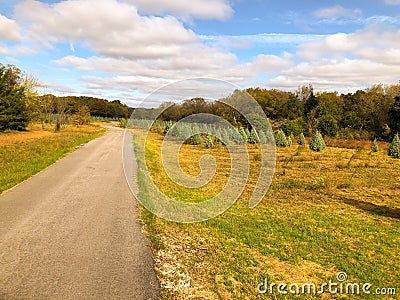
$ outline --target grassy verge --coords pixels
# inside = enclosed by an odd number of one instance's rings
[[[248,209],[248,201],[254,187],[260,162],[253,160],[250,177],[246,189],[233,207],[217,218],[197,224],[179,224],[163,220],[142,209],[142,216],[153,245],[159,277],[162,283],[162,298],[167,299],[278,299],[284,297],[275,291],[272,295],[262,295],[257,292],[257,285],[266,278],[275,283],[310,283],[321,284],[330,280],[337,282],[336,276],[338,272],[346,272],[349,278],[346,282],[371,283],[373,292],[378,288],[397,287],[397,295],[380,297],[386,299],[398,299],[400,276],[400,160],[390,159],[384,152],[374,153],[365,149],[329,148],[321,153],[313,153],[308,148],[295,145],[286,149],[278,149],[276,173],[271,188],[259,206],[254,209]],[[160,154],[162,139],[159,135],[151,133],[148,138],[146,151],[147,165],[159,189],[173,198],[182,201],[205,199],[213,195],[222,186],[229,172],[230,161],[223,148],[207,150],[200,146],[185,145],[181,148],[180,157],[182,168],[191,175],[198,174],[198,158],[205,154],[212,154],[221,166],[212,182],[200,190],[178,188],[166,175],[161,165]],[[140,197],[146,197],[146,182],[139,172]],[[302,298],[335,298],[326,293],[321,296],[301,295]],[[256,146],[249,146],[250,157],[256,157],[258,150]],[[354,296],[350,298],[375,298],[367,295]],[[285,298],[295,297],[286,294]]]
[[[14,132],[0,133],[0,194],[6,190],[29,178],[74,150],[76,146],[87,142],[103,134],[105,130],[97,126],[83,126],[79,128],[73,127],[63,128],[61,132],[55,134],[51,129],[43,130],[38,127],[32,127],[26,132]]]

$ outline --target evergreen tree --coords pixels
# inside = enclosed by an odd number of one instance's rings
[[[209,149],[214,147],[214,145],[210,135],[207,135],[204,143],[206,148],[208,148]]]
[[[294,138],[293,132],[292,134],[291,132],[289,136],[292,142],[292,144],[295,140],[295,136]]]
[[[171,127],[169,124],[167,124],[164,129],[163,133],[166,134],[167,134]]]
[[[240,127],[238,131],[241,136],[242,136],[244,143],[247,143],[248,139],[248,136],[243,128],[244,127]]]
[[[292,138],[290,136],[287,138],[287,142],[289,147],[292,146],[293,142]]]
[[[202,143],[202,139],[200,134],[196,134],[189,137],[188,142],[191,145],[198,145]]]
[[[275,137],[275,141],[277,146],[280,147],[288,147],[288,142],[284,133],[282,130],[278,130],[278,131]]]
[[[260,143],[260,140],[256,130],[254,129],[256,128],[252,128],[252,129],[249,136],[248,140],[249,144],[256,144]]]
[[[374,139],[374,140],[371,147],[372,152],[379,152],[379,147],[377,143],[377,139]]]
[[[259,139],[261,144],[266,144],[267,142],[267,138],[264,132],[265,131],[261,131],[259,135]]]
[[[400,141],[399,134],[396,134],[388,150],[388,155],[391,157],[396,158],[400,158]]]
[[[246,126],[245,131],[247,138],[247,142],[250,135],[250,132],[248,128]]]
[[[305,134],[301,133],[298,139],[297,143],[300,145],[304,145],[306,144],[306,140],[304,135]]]
[[[320,132],[317,130],[314,134],[311,142],[310,143],[310,149],[317,152],[324,150],[326,147],[324,140]]]
[[[221,134],[221,139],[222,137],[221,141],[224,146],[228,146],[230,142],[229,134],[228,134],[226,130],[223,130]]]

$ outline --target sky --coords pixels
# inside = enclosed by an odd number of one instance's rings
[[[0,2],[0,63],[16,65],[40,82],[40,92],[61,95],[87,95],[111,100],[118,99],[134,108],[152,91],[172,82],[189,78],[213,78],[230,82],[242,88],[251,87],[274,88],[293,91],[302,85],[312,84],[316,90],[325,91],[351,92],[377,84],[398,84],[400,79],[400,0],[313,1],[261,0],[68,0],[61,1],[9,0]]]

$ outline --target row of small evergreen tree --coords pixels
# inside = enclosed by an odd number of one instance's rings
[[[394,137],[392,142],[388,149],[388,155],[393,158],[400,158],[400,139],[399,134],[396,134]],[[374,152],[379,152],[379,147],[376,139],[375,139],[372,144],[371,149]]]

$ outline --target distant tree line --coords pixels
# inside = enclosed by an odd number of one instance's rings
[[[297,136],[303,133],[311,137],[317,129],[323,136],[338,137],[348,139],[361,139],[370,140],[376,138],[389,141],[393,138],[395,134],[400,132],[400,85],[377,85],[365,90],[358,90],[357,92],[340,95],[336,92],[321,92],[315,93],[312,86],[301,86],[294,92],[283,91],[274,89],[250,88],[246,90],[259,104],[271,122],[275,130],[282,129],[286,135],[293,134]],[[179,104],[168,102],[162,104],[160,108],[165,109],[160,117],[160,121],[177,121],[187,116],[198,113],[208,113],[220,116],[237,126],[250,127],[246,119],[232,108],[221,102],[210,102],[200,98],[196,98],[183,101]]]
[[[110,101],[103,99],[81,96],[82,97],[70,96],[57,97],[51,94],[39,95],[35,88],[38,84],[34,79],[28,76],[15,66],[11,65],[4,65],[0,63],[0,131],[9,130],[24,130],[30,122],[38,122],[55,124],[55,131],[60,130],[62,124],[71,122],[76,125],[83,125],[89,123],[91,116],[116,119],[129,118],[134,109],[129,107],[118,100]]]

